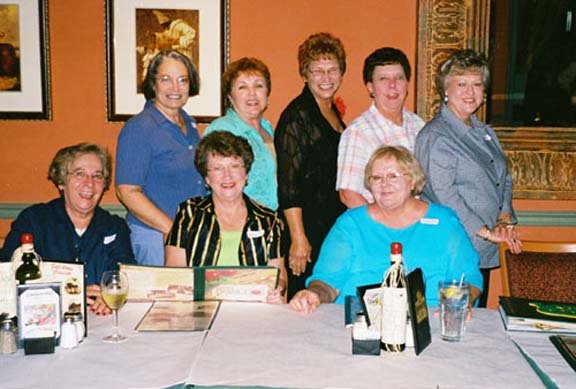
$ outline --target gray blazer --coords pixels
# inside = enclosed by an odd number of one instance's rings
[[[509,173],[505,155],[494,131],[475,117],[471,117],[472,127],[469,127],[456,117],[443,103],[439,112],[418,134],[415,147],[415,155],[426,173],[426,183],[423,194],[426,199],[449,206],[456,211],[480,257],[480,268],[491,268],[499,265],[497,244],[486,241],[476,235],[483,225],[493,228],[500,214],[510,214],[513,221],[516,221],[512,205],[512,180]]]

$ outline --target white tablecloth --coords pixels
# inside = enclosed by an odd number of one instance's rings
[[[205,335],[205,332],[137,332],[133,329],[149,307],[148,303],[134,304],[130,303],[119,311],[119,325],[129,337],[129,341],[119,344],[108,344],[101,341],[103,337],[111,333],[113,321],[112,316],[103,317],[92,314],[88,316],[89,335],[77,348],[68,350],[57,347],[54,354],[32,355],[24,356],[23,350],[19,350],[15,355],[0,355],[0,388],[133,388],[159,388],[183,382],[189,373],[191,363],[198,350]]]
[[[300,314],[290,311],[287,306],[273,306],[262,304],[223,303],[217,317],[186,382],[206,386],[226,385],[247,386],[263,386],[289,388],[443,388],[542,388],[543,384],[507,336],[496,311],[476,310],[474,320],[468,324],[465,340],[457,344],[440,340],[438,332],[438,319],[432,317],[433,343],[417,357],[412,349],[397,355],[386,353],[381,356],[357,356],[351,354],[350,330],[344,327],[342,306],[326,304],[310,315]]]
[[[521,332],[510,332],[509,335],[523,351],[526,355],[534,361],[537,365],[559,388],[572,388],[576,389],[576,373],[570,366],[549,339],[550,334],[543,333]]]

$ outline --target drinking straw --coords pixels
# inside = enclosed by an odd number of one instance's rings
[[[462,287],[463,282],[465,277],[465,275],[466,274],[462,273],[459,284],[459,287]]]

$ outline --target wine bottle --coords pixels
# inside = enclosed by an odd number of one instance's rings
[[[404,351],[406,344],[407,310],[407,300],[406,281],[402,263],[403,260],[401,243],[393,242],[391,245],[391,266],[385,273],[382,285],[380,298],[381,306],[381,349],[390,352],[399,352]]]
[[[41,271],[39,265],[40,264],[39,257],[34,250],[33,235],[30,233],[23,233],[21,236],[22,260],[22,264],[17,269],[15,275],[16,280],[21,284],[25,284],[27,281],[41,278]]]

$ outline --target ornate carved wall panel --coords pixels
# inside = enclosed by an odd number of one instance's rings
[[[447,57],[452,49],[469,48],[489,54],[490,12],[490,0],[419,0],[419,7],[417,102],[417,113],[426,120],[432,119],[438,107],[440,100],[434,84],[434,78],[438,67]],[[522,199],[576,199],[576,128],[495,127],[506,153],[514,182],[514,197]],[[486,114],[482,110],[477,116],[484,118]]]

